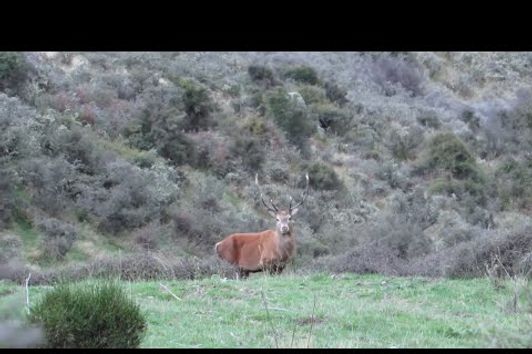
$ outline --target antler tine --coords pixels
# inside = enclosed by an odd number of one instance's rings
[[[255,177],[255,182],[259,190],[261,198],[261,200],[263,204],[266,208],[268,210],[276,213],[278,210],[275,206],[271,200],[271,203],[273,207],[267,205],[267,204],[264,200],[262,191],[258,182],[258,172]]]
[[[290,195],[290,204],[289,211],[291,211],[296,208],[303,204],[308,194],[309,181],[309,177],[307,172],[305,176],[306,178],[306,186],[304,191],[302,195],[302,200],[293,207],[290,205],[293,199]]]
[[[273,204],[273,199],[270,199],[270,202],[273,207],[277,213],[278,209],[274,203]]]
[[[292,204],[293,198],[291,195],[290,197],[289,210],[292,210]]]

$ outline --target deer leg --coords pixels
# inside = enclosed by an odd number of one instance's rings
[[[250,272],[241,268],[239,270],[239,278],[243,279],[242,280],[247,278],[248,277]]]
[[[277,274],[281,274],[284,268],[284,265],[272,265],[270,269],[270,274],[272,275]]]

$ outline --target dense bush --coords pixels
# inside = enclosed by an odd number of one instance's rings
[[[216,125],[211,114],[215,109],[215,107],[206,89],[191,82],[187,81],[182,84],[184,90],[183,97],[184,109],[186,113],[186,117],[184,121],[183,129],[190,131],[197,131],[207,129]]]
[[[348,92],[344,89],[339,87],[336,83],[328,81],[324,84],[326,95],[326,96],[330,101],[336,103],[341,106],[345,105],[348,101],[346,97]]]
[[[279,89],[268,93],[266,100],[266,104],[269,112],[281,129],[286,133],[287,139],[301,149],[305,148],[307,142],[307,138],[315,131],[315,126],[308,118],[307,110],[299,105],[296,100],[292,99],[284,89]]]
[[[339,135],[343,135],[350,130],[353,126],[353,117],[347,112],[332,105],[317,105],[313,107],[312,114],[318,117],[316,119],[319,123],[320,127],[335,134]]]
[[[422,143],[423,139],[423,131],[412,127],[405,129],[395,129],[391,130],[385,142],[385,144],[390,150],[395,158],[402,161],[411,159],[415,158],[415,151],[418,146]]]
[[[231,147],[231,153],[242,160],[242,164],[245,169],[252,172],[255,172],[261,169],[261,166],[265,158],[265,150],[260,140],[256,138],[249,136],[242,136],[235,138]]]
[[[323,104],[327,102],[327,97],[324,89],[318,86],[310,85],[301,85],[298,89],[298,91],[307,105],[318,104]]]
[[[16,172],[12,170],[5,168],[0,162],[0,229],[7,228],[16,213],[17,207],[20,202],[17,196],[16,191],[16,187],[18,180]]]
[[[423,127],[427,127],[431,128],[438,129],[441,127],[441,123],[439,118],[435,113],[431,112],[423,112],[423,113],[419,115],[416,119]]]
[[[184,111],[184,106],[179,97],[182,92],[174,88],[153,88],[145,92],[143,98],[144,102],[144,107],[139,111],[138,115],[128,127],[125,132],[126,137],[133,146],[144,150],[157,149],[160,155],[171,160],[174,164],[179,165],[187,163],[194,163],[196,154],[195,147],[191,140],[181,131],[192,126],[186,120],[188,115]],[[194,108],[189,108],[194,115]],[[201,110],[196,114],[201,115]]]
[[[477,177],[478,173],[474,156],[472,154],[463,143],[453,133],[443,133],[437,135],[432,138],[429,144],[428,151],[427,167],[433,170],[441,169],[449,173],[453,178],[462,179],[473,178]]]
[[[412,261],[406,273],[431,276],[464,277],[481,277],[486,275],[504,277],[508,275],[531,275],[532,264],[531,260],[532,238],[530,224],[522,224],[508,230],[493,230],[473,233],[472,237],[468,236],[469,241],[457,242],[452,246],[430,254]]]
[[[35,110],[25,105],[18,98],[11,98],[0,92],[0,158],[4,161],[16,160],[39,153],[38,140],[42,133],[42,128]]]
[[[130,230],[142,226],[160,216],[165,207],[174,199],[178,188],[176,184],[178,178],[174,170],[161,167],[157,169],[144,170],[122,161],[115,161],[107,165],[107,174],[98,178],[98,184],[89,189],[82,187],[76,203],[79,208],[85,211],[97,221],[99,230],[105,232],[116,234],[124,230]]]
[[[300,66],[288,69],[287,69],[284,75],[285,78],[289,78],[302,83],[308,84],[315,85],[319,84],[319,79],[315,69],[308,66]]]
[[[11,52],[0,52],[0,91],[8,93],[16,92],[25,82],[28,77],[29,65],[25,59],[24,54]]]
[[[341,189],[343,185],[341,181],[335,171],[327,165],[322,163],[315,163],[310,165],[307,170],[310,177],[310,185],[313,189],[320,190],[336,190]]]
[[[55,348],[134,348],[139,346],[147,327],[147,323],[138,305],[130,299],[119,285],[109,282],[97,282],[95,283],[61,284],[45,294],[41,301],[36,304],[31,310],[30,321],[36,323],[42,323],[48,347]]]
[[[401,56],[379,56],[375,61],[373,71],[374,80],[383,88],[386,95],[391,96],[396,95],[398,86],[403,88],[410,94],[414,96],[422,95],[423,89],[422,85],[424,80],[422,72],[417,64],[408,59]]]
[[[62,260],[66,254],[71,248],[74,242],[78,237],[78,233],[76,227],[70,224],[54,218],[40,220],[37,224],[37,226],[44,235],[43,242],[43,256],[46,258],[51,258],[55,260]]]
[[[493,109],[490,113],[487,119],[482,125],[478,135],[484,139],[480,154],[484,158],[491,159],[496,158],[504,154],[521,155],[523,152],[532,150],[532,91],[522,89],[517,91],[517,100],[507,109]]]
[[[75,184],[78,178],[76,169],[80,166],[73,165],[64,159],[62,155],[52,158],[46,156],[39,158],[32,158],[21,162],[21,175],[25,186],[32,191],[32,200],[33,204],[46,211],[51,215],[57,215],[61,213],[72,203],[75,196]]]
[[[250,65],[248,68],[248,73],[251,79],[255,82],[265,85],[266,87],[271,86],[274,82],[274,78],[273,71],[269,68],[259,65]]]
[[[498,195],[501,200],[502,206],[505,209],[514,207],[526,209],[532,208],[532,161],[518,161],[510,157],[501,163],[495,174]]]

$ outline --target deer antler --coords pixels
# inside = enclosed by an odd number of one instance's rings
[[[261,200],[266,209],[271,212],[276,213],[278,212],[278,208],[274,204],[272,199],[270,199],[271,206],[268,206],[266,202],[264,200],[262,191],[258,182],[258,172],[255,177],[255,182],[259,190],[261,198]]]
[[[295,209],[301,205],[302,205],[306,198],[308,194],[309,181],[309,177],[307,172],[305,176],[306,178],[306,186],[304,191],[302,195],[302,200],[297,204],[293,207],[291,206],[293,199],[291,195],[290,197],[290,201],[289,210],[290,214],[294,208]]]

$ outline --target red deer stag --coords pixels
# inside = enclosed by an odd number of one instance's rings
[[[290,202],[288,210],[279,210],[270,198],[270,207],[264,200],[262,192],[260,193],[262,202],[268,211],[270,215],[277,219],[276,229],[252,233],[235,233],[230,235],[215,245],[215,250],[220,258],[238,267],[239,275],[242,279],[248,277],[249,273],[260,272],[265,270],[269,270],[271,274],[280,274],[283,270],[285,266],[295,253],[295,241],[293,229],[291,223],[291,218],[298,212],[299,208],[304,202],[308,192],[309,180],[308,174],[306,174],[306,186],[301,201],[293,207],[292,204],[293,199],[290,195]],[[260,191],[257,174],[255,177],[255,182]]]

